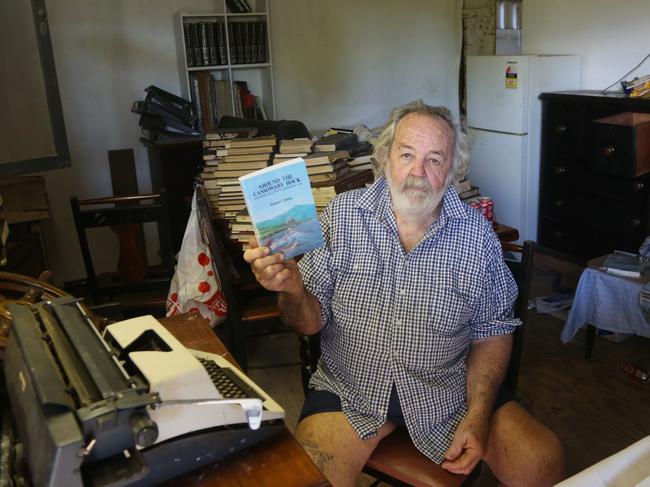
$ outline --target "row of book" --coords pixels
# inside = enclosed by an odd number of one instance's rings
[[[226,28],[224,22],[200,22],[198,23],[186,23],[183,25],[184,31],[187,67],[193,67],[225,65],[228,64],[226,36],[225,34]]]
[[[245,81],[232,81],[225,79],[218,79],[211,73],[204,71],[190,73],[191,98],[196,116],[196,129],[200,132],[212,132],[218,125],[220,118],[226,115],[250,119],[266,119],[263,108],[258,103],[257,97],[251,93]]]
[[[230,64],[250,64],[265,63],[268,61],[267,50],[267,28],[266,21],[261,20],[255,21],[246,21],[230,22],[228,25],[228,36],[230,59]]]
[[[230,64],[251,64],[267,62],[266,21],[255,20],[257,21],[244,21],[230,22],[227,27],[224,21],[202,22],[188,22],[183,25],[184,32],[187,66],[190,67],[217,66],[229,64],[228,53],[230,58]],[[226,30],[228,41],[226,43]]]

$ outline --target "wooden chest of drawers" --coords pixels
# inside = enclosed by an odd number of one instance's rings
[[[620,95],[583,92],[545,93],[539,96],[542,102],[542,126],[538,239],[541,244],[586,260],[610,252],[615,249],[637,251],[643,240],[650,232],[650,118],[650,100],[633,99]]]

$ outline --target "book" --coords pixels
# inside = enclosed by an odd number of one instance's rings
[[[188,23],[183,24],[185,46],[186,52],[186,63],[187,67],[194,67],[195,65],[194,43],[193,24]]]
[[[308,166],[311,165],[316,165],[326,163],[331,163],[337,160],[343,159],[347,159],[349,155],[347,151],[331,151],[327,152],[315,152],[305,157],[305,162]]]
[[[477,196],[480,196],[480,192],[478,187],[474,186],[472,186],[469,190],[459,194],[458,195],[461,200],[467,200],[471,198],[473,198]]]
[[[251,154],[227,155],[223,157],[220,161],[227,162],[247,162],[268,161],[270,158],[270,154],[267,152],[259,152],[261,153]]]
[[[294,257],[321,246],[324,242],[304,161],[299,158],[254,172],[239,179],[255,234],[260,245],[269,247],[272,253],[281,252],[286,259]]]
[[[357,142],[357,135],[353,133],[335,133],[320,138],[314,143],[313,148],[314,152],[333,151],[344,149],[354,146]]]
[[[341,178],[334,181],[325,181],[316,183],[312,182],[312,188],[319,188],[319,191],[323,193],[329,192],[327,193],[339,194],[346,191],[362,187],[367,183],[373,183],[374,177],[372,170],[363,170],[361,171],[351,171],[346,175]]]
[[[281,140],[279,144],[279,152],[282,153],[307,153],[311,152],[312,145],[312,141],[308,138],[298,138],[296,139],[291,139]]]
[[[218,165],[219,170],[236,170],[240,169],[257,170],[267,167],[267,161],[249,161],[247,162],[219,162]]]
[[[217,147],[227,149],[233,148],[250,147],[274,147],[276,143],[276,139],[274,135],[268,136],[261,136],[249,138],[242,138],[220,141],[217,143]],[[260,150],[261,153],[264,150]]]
[[[229,140],[237,138],[249,138],[254,136],[258,133],[258,129],[255,127],[243,127],[239,128],[216,128],[204,134],[204,140],[214,141]]]
[[[467,179],[463,179],[454,184],[453,186],[455,190],[459,195],[472,189],[471,182]]]
[[[603,265],[605,272],[622,277],[640,278],[643,267],[638,255],[625,252],[619,252],[615,251],[615,252],[607,256]]]
[[[196,23],[192,23],[190,29],[190,34],[193,38],[192,43],[194,50],[194,54],[195,66],[204,66],[203,51],[202,51],[200,31],[199,25]]]
[[[223,170],[219,168],[215,172],[214,177],[219,178],[237,178],[253,172],[256,169],[250,169],[228,170]]]
[[[333,171],[323,173],[313,174],[309,174],[310,181],[313,183],[317,183],[335,181],[350,172],[350,167],[346,164]]]
[[[349,167],[347,161],[343,160],[339,160],[334,162],[316,165],[311,165],[307,166],[307,171],[310,176],[317,174],[328,173],[335,173],[340,174],[344,167]]]

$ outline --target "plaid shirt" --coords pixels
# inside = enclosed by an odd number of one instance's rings
[[[338,195],[322,214],[320,220],[326,244],[300,259],[300,271],[307,289],[318,298],[321,308],[321,356],[317,370],[311,379],[310,387],[332,392],[341,398],[342,410],[361,439],[372,437],[386,420],[391,387],[395,384],[408,430],[417,448],[434,461],[440,463],[458,425],[466,413],[466,358],[471,340],[511,333],[520,322],[512,316],[512,306],[517,295],[516,284],[503,261],[500,244],[490,225],[482,215],[461,202],[453,189],[447,189],[439,219],[433,223],[421,240],[410,252],[406,252],[400,242],[387,183],[382,177],[369,188],[351,191]]]

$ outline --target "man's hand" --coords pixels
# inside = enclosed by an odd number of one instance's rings
[[[304,288],[298,269],[296,261],[292,259],[285,261],[282,254],[276,254],[270,255],[270,249],[267,247],[260,247],[256,239],[252,237],[249,241],[250,248],[244,252],[244,260],[250,264],[255,277],[264,288],[271,291],[284,292],[295,295],[303,292]]]
[[[469,474],[485,454],[489,430],[489,418],[479,418],[468,415],[458,426],[451,444],[445,454],[445,460],[441,466],[452,473],[461,474]]]

